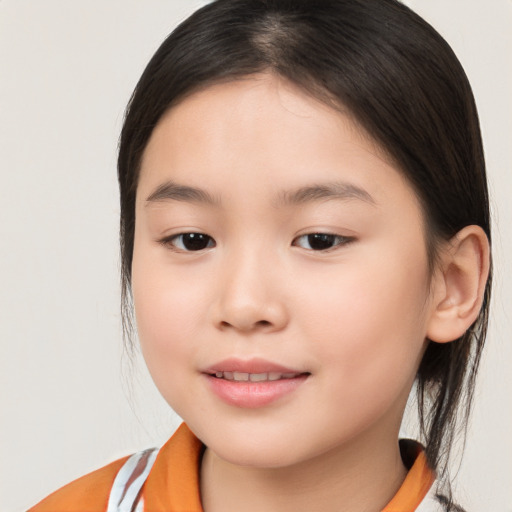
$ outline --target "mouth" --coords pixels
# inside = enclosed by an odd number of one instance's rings
[[[282,403],[285,399],[293,397],[301,386],[309,377],[312,373],[289,368],[267,361],[259,359],[254,359],[247,361],[236,359],[230,359],[218,363],[202,372],[208,382],[209,388],[216,396],[229,405],[241,408],[259,408],[275,403]]]
[[[286,373],[276,372],[250,373],[246,372],[226,371],[217,371],[213,373],[208,374],[217,379],[223,379],[228,381],[241,382],[257,382],[276,381],[286,379],[293,379],[305,375],[309,375],[309,372],[290,372]]]

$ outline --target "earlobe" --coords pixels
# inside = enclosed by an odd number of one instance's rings
[[[463,227],[447,244],[440,256],[440,262],[434,280],[432,294],[433,299],[432,310],[427,329],[427,337],[434,342],[443,343],[452,341],[462,336],[477,318],[481,308],[490,265],[490,250],[488,238],[482,228],[475,225]]]

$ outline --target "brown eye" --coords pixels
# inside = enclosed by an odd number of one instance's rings
[[[337,246],[346,244],[352,240],[351,238],[327,233],[312,233],[310,234],[302,235],[294,240],[294,244],[305,249],[316,251],[323,251],[331,249]]]
[[[199,251],[216,246],[215,242],[210,236],[203,233],[195,233],[183,233],[166,240],[164,244],[173,246],[177,250],[190,252],[191,251]]]

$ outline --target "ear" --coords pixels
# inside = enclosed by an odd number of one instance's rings
[[[452,341],[462,336],[477,318],[481,308],[490,265],[490,250],[488,238],[482,228],[473,224],[462,229],[449,241],[441,252],[438,267],[434,276],[432,295],[433,299],[431,315],[427,327],[427,337],[434,342],[443,343]]]

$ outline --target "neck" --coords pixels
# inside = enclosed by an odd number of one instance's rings
[[[407,472],[401,460],[396,433],[385,440],[380,436],[373,439],[364,438],[351,442],[349,446],[342,446],[314,458],[285,467],[273,468],[245,467],[232,464],[222,459],[209,449],[205,450],[201,470],[201,494],[205,512],[223,512],[227,510],[242,510],[246,512],[303,512],[314,510],[318,512],[372,512],[384,508],[398,490]]]

